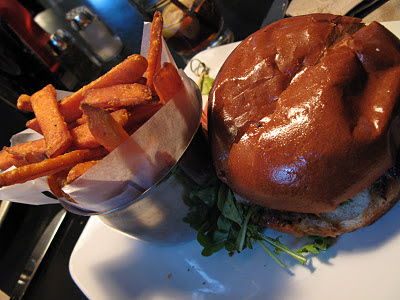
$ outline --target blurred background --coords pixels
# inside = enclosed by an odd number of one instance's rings
[[[0,0],[0,122],[3,129],[1,134],[0,145],[8,145],[9,139],[12,134],[23,129],[26,120],[32,118],[31,114],[18,111],[15,106],[17,97],[22,93],[31,94],[50,83],[61,89],[74,91],[106,71],[129,55],[135,53],[140,53],[140,47],[143,24],[144,20],[128,0]],[[91,47],[90,42],[82,38],[70,25],[66,19],[66,14],[73,9],[83,5],[89,8],[121,43],[121,48],[116,50],[115,57],[107,61],[91,62],[97,58]],[[258,29],[270,5],[269,1],[250,0],[246,1],[234,0],[216,0],[227,25],[233,32],[236,41],[244,39],[249,33]],[[48,53],[41,53],[37,56],[38,51],[47,51],[44,34],[36,31],[27,25],[30,17],[48,35],[47,39],[54,36],[59,29],[72,36],[75,53],[64,55],[66,57],[47,58]],[[69,60],[75,60],[79,53],[81,59],[85,58],[88,64],[92,63],[90,69],[77,66],[73,69]],[[15,33],[12,22],[24,24],[27,28],[18,29],[28,31],[29,37],[21,40],[19,32]],[[185,64],[179,55],[173,54],[178,65],[183,68]],[[35,39],[36,34],[36,40],[42,39],[38,45],[32,44],[29,38]],[[28,14],[22,15],[18,4],[22,5]],[[55,64],[60,64],[57,69],[53,68]],[[59,46],[53,41],[53,47]],[[84,73],[87,78],[80,78]]]

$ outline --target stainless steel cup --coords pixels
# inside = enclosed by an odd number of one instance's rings
[[[189,207],[185,203],[185,198],[187,194],[194,185],[203,185],[208,179],[211,161],[209,158],[206,145],[206,141],[199,131],[180,160],[161,181],[147,191],[132,203],[99,216],[102,221],[109,226],[141,240],[153,242],[160,244],[172,244],[194,239],[196,235],[195,231],[186,223],[183,220],[189,211]],[[190,179],[190,185],[187,183]]]

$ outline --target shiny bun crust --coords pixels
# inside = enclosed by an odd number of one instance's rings
[[[235,193],[252,202],[271,209],[307,213],[321,213],[335,210],[340,203],[363,190],[394,165],[399,146],[399,119],[398,103],[400,92],[400,41],[376,21],[365,27],[359,19],[325,14],[310,15],[283,19],[259,30],[244,40],[226,60],[215,81],[209,97],[209,133],[214,163],[219,177],[230,186]]]

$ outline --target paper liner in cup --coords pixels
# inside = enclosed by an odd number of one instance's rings
[[[118,231],[143,241],[155,243],[161,245],[170,245],[192,240],[196,237],[196,232],[183,220],[187,215],[190,209],[185,202],[185,197],[190,193],[191,189],[199,187],[206,183],[213,175],[213,170],[206,139],[202,130],[197,130],[196,133],[189,143],[187,148],[182,156],[179,160],[160,181],[144,192],[142,195],[119,207],[103,213],[99,213],[80,209],[67,202],[60,202],[64,207],[71,212],[78,214],[89,216],[96,216],[105,224]],[[190,186],[186,183],[190,181]]]

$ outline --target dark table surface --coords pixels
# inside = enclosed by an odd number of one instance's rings
[[[0,290],[10,295],[20,275],[29,256],[48,223],[61,207],[57,205],[32,206],[23,204],[13,203],[0,230]],[[77,241],[88,219],[87,217],[79,216],[68,213],[54,239],[37,272],[27,290],[24,299],[87,299],[74,283],[68,269],[70,256]],[[133,53],[139,53],[143,19],[135,11],[125,0],[111,1],[108,7],[104,5],[105,1],[101,1],[103,6],[93,8],[123,40],[128,52]],[[234,0],[217,0],[227,25],[233,31],[236,41],[241,40],[259,28],[270,5],[267,1],[250,0],[246,1]],[[0,124],[2,128],[1,141],[1,146],[6,145],[11,135],[22,130],[28,116],[22,114],[0,100]],[[61,10],[67,10],[77,5],[84,4],[84,1],[63,1],[69,4],[62,4],[57,8]],[[177,63],[184,67],[183,61]],[[127,25],[127,19],[131,25]]]

